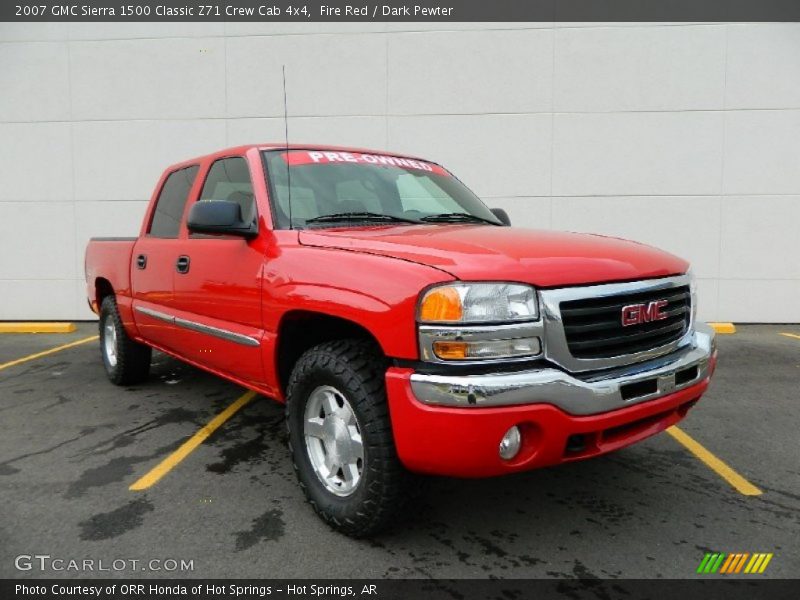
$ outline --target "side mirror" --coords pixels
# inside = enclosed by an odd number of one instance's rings
[[[237,202],[225,200],[212,200],[210,201],[198,201],[191,208],[188,216],[187,227],[191,233],[216,234],[225,234],[251,238],[257,236],[258,232],[256,223],[246,223],[242,222],[241,207]]]
[[[511,222],[510,218],[504,209],[498,208],[490,208],[491,212],[502,222],[504,226],[510,226]]]

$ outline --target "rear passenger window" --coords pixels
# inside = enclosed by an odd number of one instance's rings
[[[233,157],[216,161],[212,166],[209,171],[200,196],[200,201],[209,200],[226,200],[236,202],[240,205],[243,223],[251,223],[256,217],[256,209],[252,184],[248,166],[246,160],[241,157]]]
[[[160,192],[148,234],[154,237],[165,238],[177,238],[184,209],[188,196],[199,169],[198,165],[174,171],[168,176]]]

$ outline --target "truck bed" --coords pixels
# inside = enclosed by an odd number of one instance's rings
[[[96,313],[100,312],[95,295],[98,285],[98,279],[105,279],[118,296],[130,298],[130,271],[132,254],[137,237],[92,237],[88,243],[85,258],[85,269],[87,290],[91,309]]]

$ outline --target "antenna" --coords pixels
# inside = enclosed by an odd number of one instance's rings
[[[284,106],[285,143],[285,151],[287,170],[288,204],[288,208],[289,230],[293,229],[292,211],[291,192],[291,175],[289,149],[288,122],[288,108],[286,86],[286,70],[285,65],[282,65],[283,84]]]

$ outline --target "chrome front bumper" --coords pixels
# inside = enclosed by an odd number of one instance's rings
[[[457,407],[493,407],[540,403],[551,404],[573,415],[589,415],[606,412],[660,397],[701,382],[709,376],[712,357],[716,351],[715,332],[705,324],[696,323],[691,342],[667,355],[648,361],[598,372],[571,374],[556,368],[546,368],[514,372],[477,375],[439,375],[415,373],[411,375],[411,386],[416,398],[425,404]],[[697,370],[695,377],[684,379],[695,366]],[[676,374],[682,375],[682,381],[676,383]],[[630,384],[640,384],[636,389]]]

